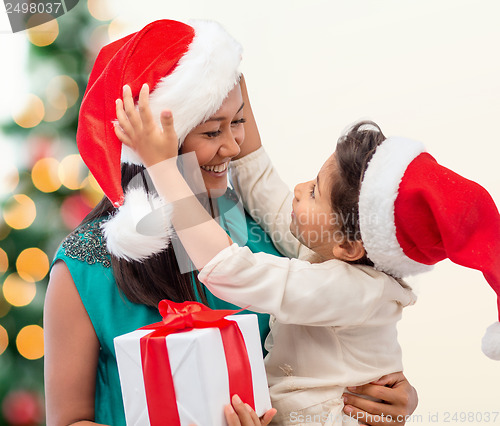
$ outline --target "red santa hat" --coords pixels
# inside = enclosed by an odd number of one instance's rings
[[[447,258],[455,263],[481,271],[489,284],[496,293],[498,309],[500,314],[500,217],[497,206],[488,192],[479,185],[438,164],[432,156],[425,152],[422,143],[402,138],[387,138],[376,150],[366,169],[361,187],[359,201],[359,215],[361,236],[368,256],[374,263],[376,268],[397,277],[402,277],[427,270],[434,264]],[[488,328],[482,343],[483,352],[492,359],[500,360],[500,322],[496,322]]]
[[[160,112],[168,107],[173,113],[180,146],[189,132],[216,112],[228,94],[238,81],[242,48],[219,24],[209,21],[194,21],[188,24],[170,20],[159,20],[148,25],[141,30],[103,47],[94,64],[80,110],[77,134],[77,143],[82,158],[113,205],[119,208],[116,214],[103,225],[108,250],[116,256],[131,260],[142,260],[166,248],[170,239],[170,229],[167,218],[158,224],[158,231],[145,236],[137,231],[134,218],[146,207],[159,201],[140,189],[135,189],[124,195],[121,184],[121,162],[141,164],[140,160],[131,149],[121,144],[114,132],[113,123],[116,119],[115,100],[121,98],[123,85],[128,84],[131,88],[133,97],[137,100],[142,85],[147,82],[151,89],[150,104],[153,115],[160,125]]]

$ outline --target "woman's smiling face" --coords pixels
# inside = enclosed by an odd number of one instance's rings
[[[240,86],[238,83],[230,92],[217,112],[206,121],[193,129],[186,137],[181,148],[181,155],[192,151],[196,153],[204,183],[207,190],[212,198],[218,197],[224,194],[227,188],[227,174],[229,161],[240,152],[240,145],[244,139],[244,133],[243,103]]]

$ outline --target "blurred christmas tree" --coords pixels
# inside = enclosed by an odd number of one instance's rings
[[[78,111],[91,66],[100,47],[109,41],[109,24],[101,21],[110,19],[103,10],[104,0],[82,1],[74,9],[57,19],[26,31],[30,44],[26,71],[32,93],[25,101],[22,108],[13,114],[13,121],[2,125],[2,155],[15,152],[1,172],[0,189],[0,342],[0,425],[35,425],[44,423],[43,402],[43,302],[48,280],[49,264],[60,242],[81,220],[103,195],[77,153],[75,139]]]

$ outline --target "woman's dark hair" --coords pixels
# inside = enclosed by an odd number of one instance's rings
[[[130,261],[110,255],[114,275],[117,285],[129,300],[135,303],[156,307],[161,299],[168,299],[177,302],[192,301],[197,300],[196,294],[206,304],[207,300],[203,289],[195,274],[189,273],[181,274],[173,247],[169,245],[166,249],[142,261]],[[81,225],[111,214],[116,210],[108,198],[105,196],[83,220]],[[121,185],[126,189],[130,181],[145,170],[143,166],[130,164],[122,164],[121,172],[122,178]]]
[[[338,140],[335,153],[338,167],[338,179],[334,179],[334,184],[331,190],[331,201],[332,207],[340,219],[341,231],[349,241],[361,240],[359,224],[359,210],[358,205],[361,184],[368,164],[379,145],[386,139],[379,126],[372,121],[362,121],[355,124]],[[373,266],[373,262],[366,255],[354,263]]]

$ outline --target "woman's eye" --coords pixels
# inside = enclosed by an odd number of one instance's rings
[[[232,126],[236,126],[240,124],[244,124],[247,120],[245,118],[241,118],[241,119],[236,120],[232,122],[231,123]]]
[[[203,134],[210,138],[214,138],[220,135],[221,133],[221,131],[219,130],[211,132],[206,132]]]

